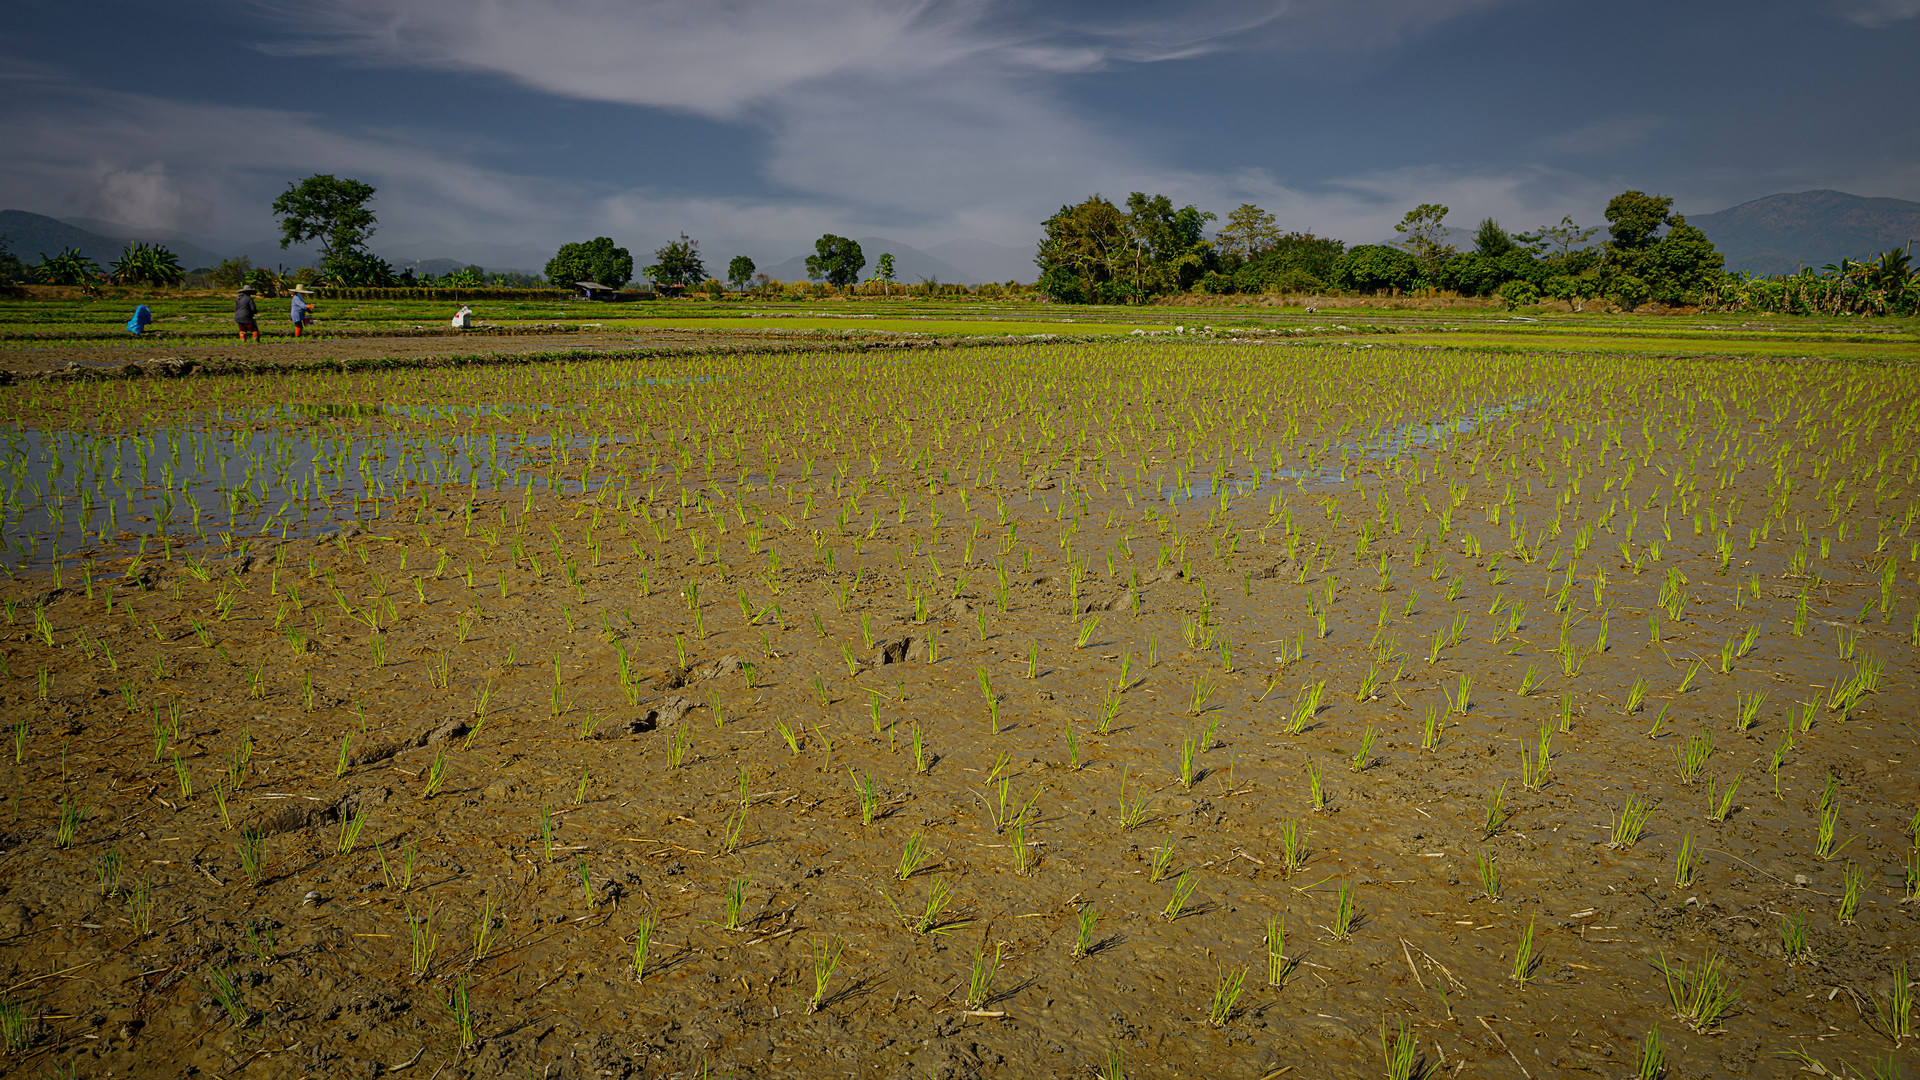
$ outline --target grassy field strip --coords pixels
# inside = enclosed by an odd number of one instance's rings
[[[1428,344],[1467,349],[1517,349],[1609,354],[1673,354],[1707,356],[1735,355],[1762,358],[1817,357],[1821,358],[1894,361],[1920,359],[1920,344],[1912,341],[1883,342],[1805,338],[1782,340],[1666,336],[1556,335],[1549,337],[1529,335],[1450,333],[1411,333],[1392,335],[1394,347],[1415,347]],[[1320,340],[1341,340],[1337,334]]]

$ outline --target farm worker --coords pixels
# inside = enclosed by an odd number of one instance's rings
[[[469,306],[463,305],[461,309],[454,315],[451,322],[452,328],[459,329],[466,329],[471,328],[472,322],[471,318],[472,310]]]
[[[127,322],[126,327],[129,332],[137,335],[143,332],[146,327],[152,322],[151,312],[146,305],[139,305],[131,318]]]
[[[301,337],[304,329],[311,326],[313,322],[312,311],[315,305],[309,302],[304,286],[296,285],[291,291],[290,317],[294,327],[294,337]]]
[[[243,342],[250,340],[257,342],[259,338],[259,333],[256,320],[257,312],[254,296],[256,291],[253,287],[243,285],[237,293],[234,320],[238,327],[240,337]]]

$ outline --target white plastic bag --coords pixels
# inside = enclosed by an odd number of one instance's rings
[[[472,325],[472,309],[468,306],[463,305],[459,312],[454,315],[451,321],[452,329],[469,329]]]

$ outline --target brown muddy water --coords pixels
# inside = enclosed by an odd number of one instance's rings
[[[1916,595],[1920,396],[1906,369],[1119,344],[977,350],[899,359],[780,357],[648,364],[659,385],[588,392],[620,363],[555,365],[551,371],[311,376],[4,389],[9,423],[103,431],[188,420],[210,394],[272,402],[560,401],[575,427],[503,482],[371,479],[362,524],[320,535],[172,521],[173,536],[102,534],[60,564],[13,560],[3,631],[6,803],[0,810],[0,1065],[9,1075],[291,1077],[1551,1077],[1873,1075],[1916,1069],[1910,999],[1916,962]],[[549,414],[419,418],[419,432],[531,431]],[[11,470],[9,517],[66,494]],[[333,425],[365,437],[417,422],[345,409]]]

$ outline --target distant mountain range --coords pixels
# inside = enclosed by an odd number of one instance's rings
[[[1031,282],[1039,277],[1030,252],[975,239],[961,239],[945,242],[925,251],[892,239],[868,236],[856,238],[867,263],[861,272],[863,281],[875,274],[880,254],[893,254],[896,281],[908,285],[935,279],[943,283],[976,284],[1014,280]],[[782,281],[808,281],[805,253],[756,271]]]
[[[1806,266],[1817,267],[1846,258],[1865,259],[1920,239],[1920,202],[1889,198],[1867,198],[1829,189],[1770,195],[1714,213],[1687,216],[1688,222],[1701,229],[1725,256],[1727,269],[1762,274],[1790,274]]]
[[[67,248],[75,248],[104,268],[120,256],[130,239],[162,242],[177,255],[184,269],[211,267],[225,256],[180,237],[141,232],[85,219],[94,228],[20,210],[0,210],[0,236],[4,236],[11,251],[29,265],[38,263],[42,254],[52,256]]]

